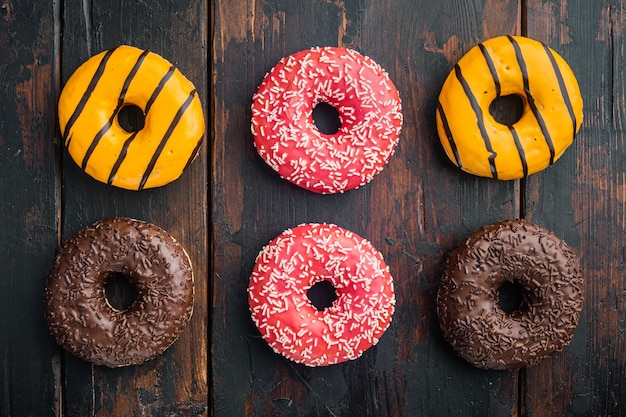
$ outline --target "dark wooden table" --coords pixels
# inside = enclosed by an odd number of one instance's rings
[[[175,416],[626,416],[626,209],[626,157],[624,149],[626,0],[475,0],[455,1],[397,0],[168,0],[78,1],[0,0],[0,242],[4,266],[0,275],[0,416]],[[120,215],[154,222],[170,232],[189,251],[196,273],[195,312],[189,327],[165,354],[140,366],[117,369],[104,368],[79,360],[56,346],[43,319],[43,293],[47,271],[60,244],[80,228],[104,218]],[[554,231],[580,255],[585,282],[586,302],[573,341],[566,349],[534,367],[517,371],[480,371],[459,358],[441,337],[434,302],[445,257],[462,239],[482,225],[521,216]],[[315,195],[280,179],[255,153],[249,126],[251,97],[265,74],[282,57],[302,49],[323,45],[351,47],[372,58],[387,70],[403,98],[404,123],[399,146],[383,172],[363,188],[336,195]],[[524,180],[500,181],[475,177],[459,170],[446,159],[436,134],[435,107],[441,84],[457,60],[477,42],[506,34],[522,34],[544,42],[563,55],[577,75],[585,103],[585,119],[575,142],[555,165]],[[393,323],[377,345],[353,362],[312,369],[289,361],[271,351],[249,318],[246,285],[259,249],[283,230],[303,222],[332,222],[366,237],[382,252],[395,279],[397,302]],[[177,65],[197,87],[206,111],[208,134],[197,159],[179,180],[158,189],[133,192],[102,185],[80,171],[61,144],[55,106],[62,87],[73,71],[91,55],[120,44],[130,44],[159,53]]]

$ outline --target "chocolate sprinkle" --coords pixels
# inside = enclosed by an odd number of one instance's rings
[[[578,322],[584,299],[581,272],[578,258],[567,245],[550,231],[524,220],[502,222],[483,227],[471,235],[451,253],[446,262],[437,297],[437,309],[440,325],[446,338],[459,355],[477,367],[484,369],[513,369],[532,365],[569,345]],[[498,290],[507,281],[519,284],[522,289],[522,302],[518,309],[507,314],[498,304]]]
[[[183,247],[163,230],[152,224],[128,218],[114,218],[97,222],[91,226],[83,228],[66,242],[56,256],[48,278],[45,293],[45,317],[49,324],[50,331],[56,342],[76,356],[99,365],[114,367],[140,364],[161,354],[176,340],[189,321],[193,311],[193,273],[191,263]],[[104,287],[107,277],[112,273],[123,274],[137,287],[137,298],[126,311],[115,310],[106,299]]]

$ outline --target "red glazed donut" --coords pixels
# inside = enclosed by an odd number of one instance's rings
[[[285,231],[264,247],[258,256],[251,277],[248,289],[249,304],[253,320],[267,343],[278,353],[291,360],[310,366],[324,366],[355,359],[377,342],[391,322],[395,304],[393,280],[381,254],[368,241],[353,233],[336,225],[324,224],[304,224]],[[325,280],[330,282],[335,289],[337,297],[331,306],[320,311],[312,304],[307,295],[308,290],[315,284]]]
[[[394,151],[397,144],[403,119],[400,100],[397,90],[385,71],[371,59],[353,50],[334,47],[324,47],[301,51],[282,59],[265,77],[253,98],[252,111],[252,129],[255,147],[262,158],[282,177],[297,185],[313,192],[326,194],[346,191],[366,184],[381,171]],[[312,118],[312,112],[316,105],[324,102],[338,110],[341,126],[335,134],[324,134],[317,129]]]

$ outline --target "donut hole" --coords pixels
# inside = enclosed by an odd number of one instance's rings
[[[519,95],[513,94],[511,95],[499,96],[492,101],[489,107],[489,111],[496,122],[507,126],[511,126],[519,121],[522,116],[524,108],[524,100]]]
[[[136,285],[131,281],[130,277],[120,272],[109,272],[105,278],[104,289],[104,293],[108,304],[114,309],[118,311],[126,311],[130,309],[137,298],[138,292]]]
[[[312,117],[314,123],[316,127],[321,133],[331,135],[337,133],[341,127],[341,123],[339,111],[333,106],[325,102],[320,102],[313,108]]]
[[[520,310],[523,304],[523,286],[517,282],[505,281],[498,291],[498,305],[501,310],[508,314],[512,314]]]
[[[130,104],[122,107],[119,111],[117,115],[117,119],[119,124],[126,132],[130,133],[137,132],[143,129],[145,125],[145,115],[142,109],[135,105]]]
[[[307,296],[312,305],[319,311],[322,311],[327,308],[330,307],[337,298],[337,294],[335,288],[332,283],[328,280],[323,280],[315,283],[307,292]]]

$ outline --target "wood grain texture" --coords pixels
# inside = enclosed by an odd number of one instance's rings
[[[457,357],[442,338],[437,322],[434,301],[444,258],[458,242],[481,225],[519,215],[519,184],[474,178],[455,169],[441,151],[434,123],[434,111],[440,86],[458,58],[478,41],[490,35],[519,33],[520,4],[506,1],[476,1],[432,5],[429,1],[266,1],[216,1],[214,51],[215,91],[213,227],[214,249],[212,355],[214,414],[218,416],[298,416],[505,415],[517,414],[517,373],[478,371]],[[254,150],[249,125],[251,97],[264,76],[282,56],[317,45],[352,47],[375,60],[387,70],[402,96],[405,121],[399,145],[385,170],[366,186],[343,194],[321,196],[300,189],[282,180],[262,162]],[[356,361],[325,368],[306,368],[274,354],[260,337],[249,316],[245,289],[255,258],[261,247],[283,230],[303,222],[329,222],[345,227],[370,240],[383,254],[395,278],[397,309],[391,326],[378,344]]]
[[[58,14],[51,3],[25,0],[18,3],[0,0],[0,241],[4,263],[0,274],[0,416],[49,415],[55,403],[55,384],[58,378],[53,365],[57,360],[43,315],[43,293],[47,269],[58,245],[57,218],[60,203],[55,137],[55,112],[59,56],[56,50],[57,35],[55,18]]]
[[[524,403],[529,416],[617,416],[626,414],[626,337],[624,333],[626,314],[625,244],[624,235],[626,190],[624,186],[624,130],[623,126],[625,93],[623,75],[625,62],[624,49],[626,35],[623,30],[626,19],[623,1],[586,2],[569,0],[558,5],[534,0],[528,2],[528,35],[549,44],[567,60],[578,78],[585,105],[583,125],[573,145],[557,163],[542,173],[529,178],[527,188],[527,210],[531,219],[553,230],[571,245],[580,256],[585,286],[586,299],[580,322],[572,342],[564,351],[527,370]]]
[[[5,259],[0,278],[0,416],[355,416],[626,416],[626,244],[624,240],[626,189],[624,145],[626,0],[477,0],[437,2],[422,0],[101,0],[66,0],[62,1],[0,0],[0,245]],[[47,272],[59,244],[86,224],[118,214],[154,222],[170,232],[190,253],[196,275],[195,312],[190,326],[165,354],[141,366],[113,370],[93,366],[62,351],[50,338],[43,316],[42,298]],[[563,351],[524,371],[483,372],[460,360],[444,340],[438,326],[434,302],[443,263],[452,248],[481,225],[521,215],[554,231],[581,256],[587,300],[572,343]],[[255,153],[249,126],[251,97],[267,71],[285,55],[316,45],[351,46],[384,66],[401,93],[405,119],[399,146],[383,172],[367,185],[340,195],[318,196],[281,180]],[[434,122],[436,100],[443,81],[458,59],[476,43],[497,35],[522,33],[544,42],[563,55],[577,75],[585,102],[585,120],[574,144],[555,165],[522,181],[500,182],[464,174],[448,161],[439,143]],[[379,343],[356,361],[325,368],[306,368],[276,356],[261,338],[248,313],[246,287],[256,254],[264,244],[288,227],[310,221],[335,223],[368,238],[383,254],[395,278],[397,307],[392,324]],[[55,106],[61,87],[78,66],[96,52],[124,43],[149,49],[171,60],[197,87],[206,110],[209,133],[199,156],[179,180],[159,189],[131,192],[97,183],[80,170],[60,145]]]

